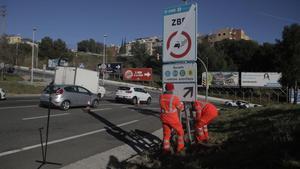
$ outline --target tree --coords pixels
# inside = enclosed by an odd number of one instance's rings
[[[89,51],[88,44],[89,42],[87,40],[83,40],[77,43],[77,49],[78,51],[87,52]]]
[[[46,59],[50,58],[54,58],[55,57],[53,52],[54,52],[53,44],[53,40],[49,37],[47,37],[49,36],[45,37],[42,39],[40,44],[39,45],[39,57],[44,58],[42,59],[48,58]]]
[[[215,43],[215,47],[217,51],[222,52],[227,56],[226,60],[232,59],[233,63],[237,66],[239,72],[240,71],[252,71],[253,67],[254,66],[250,65],[251,62],[255,55],[255,54],[259,48],[259,44],[257,42],[251,41],[241,40],[237,41],[231,40],[225,40]]]
[[[94,39],[91,39],[87,40],[83,40],[77,43],[77,49],[78,51],[87,52],[98,53],[102,53],[103,51],[103,43],[96,42]]]
[[[152,68],[153,72],[153,74],[157,75],[157,76],[161,77],[162,73],[162,57],[161,59],[162,53],[162,47],[160,46],[156,46],[152,56],[149,56],[146,61],[145,66],[145,67]]]
[[[227,61],[224,59],[226,59],[226,55],[222,52],[224,51],[217,51],[216,48],[215,48],[211,46],[207,43],[204,42],[198,45],[198,55],[206,65],[209,71],[232,71],[234,70],[230,67],[228,67]],[[198,65],[199,65],[203,66],[202,65],[198,60]],[[198,74],[200,70],[201,69],[198,69]]]
[[[124,40],[122,39],[121,47],[120,48],[119,53],[122,54],[126,54],[126,39]]]
[[[66,44],[63,40],[59,39],[58,39],[54,41],[53,44],[53,48],[54,52],[53,52],[55,56],[56,57],[60,57],[64,55],[68,50],[66,46]]]
[[[294,88],[295,94],[294,98],[294,103],[298,102],[297,101],[297,91],[300,81],[300,29],[300,25],[296,24],[293,24],[289,26],[285,26],[283,31],[282,34],[282,41],[278,40],[277,42],[278,52],[280,52],[281,56],[281,68],[282,76],[281,81],[282,85],[289,87]]]
[[[147,49],[145,45],[146,44],[142,44],[138,41],[134,43],[133,42],[131,52],[133,56],[129,57],[129,58],[128,62],[131,67],[145,67],[146,64],[145,64],[147,60],[150,56],[148,53]]]
[[[280,63],[280,59],[278,54],[276,51],[276,46],[275,44],[265,43],[263,45],[259,46],[259,48],[254,55],[251,61],[250,65],[253,65],[251,69],[251,71],[258,72],[279,72]]]

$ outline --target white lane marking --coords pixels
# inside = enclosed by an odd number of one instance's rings
[[[37,107],[39,106],[35,105],[29,105],[27,106],[22,106],[8,107],[0,107],[0,110],[7,109],[11,109],[24,108]]]
[[[21,120],[31,120],[43,118],[47,118],[49,116],[38,116],[36,117],[32,117],[24,118]],[[63,114],[58,114],[50,115],[50,117],[54,117],[68,115],[71,113],[61,113]]]
[[[106,129],[103,128],[103,129],[96,130],[89,132],[64,138],[62,139],[55,140],[48,142],[48,145],[50,145],[67,141],[75,139],[86,136],[91,135],[105,131]],[[12,150],[11,151],[3,152],[0,153],[0,157],[16,153],[32,149],[37,148],[38,148],[42,145],[41,144],[37,144],[35,145],[29,146],[18,149]],[[134,120],[132,121],[126,122],[115,126],[120,127],[127,125],[138,122],[140,120]],[[43,144],[45,145],[45,141]]]
[[[91,109],[91,111],[98,111],[107,110],[111,110],[113,108],[103,108],[101,109]]]

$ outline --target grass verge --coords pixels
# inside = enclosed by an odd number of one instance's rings
[[[0,80],[0,87],[4,89],[7,93],[8,95],[21,94],[40,94],[41,92],[44,88],[44,86],[42,86],[30,85],[26,83],[22,83],[23,79],[19,76],[15,75],[6,75],[6,80]]]
[[[273,169],[283,169],[300,168],[300,105],[277,105],[274,106],[243,110],[228,110],[222,111],[218,119],[214,121],[210,128],[211,144],[207,145],[193,145],[187,148],[186,155],[182,156],[173,155],[163,156],[157,151],[143,154],[136,160],[132,160],[123,162],[123,167],[131,169],[136,168],[157,168],[172,169],[176,168],[201,169]]]

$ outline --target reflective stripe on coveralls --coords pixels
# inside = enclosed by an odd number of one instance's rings
[[[163,149],[166,150],[170,150],[170,141],[168,140],[164,140],[163,143]]]

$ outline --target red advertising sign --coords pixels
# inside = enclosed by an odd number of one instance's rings
[[[152,68],[126,68],[123,72],[123,80],[140,81],[151,81],[152,79]]]

